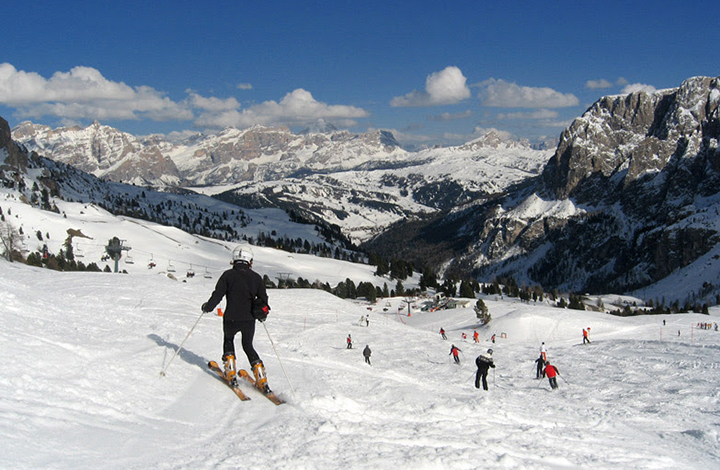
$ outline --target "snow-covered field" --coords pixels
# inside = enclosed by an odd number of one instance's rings
[[[717,321],[717,310],[709,317],[697,314],[625,318],[491,298],[485,299],[493,318],[489,327],[479,329],[481,344],[461,341],[462,331],[471,339],[476,320],[472,309],[398,314],[404,299],[383,300],[371,307],[369,326],[359,326],[360,317],[370,312],[368,306],[345,301],[318,290],[270,290],[272,312],[266,324],[288,376],[288,382],[262,326],[258,328],[255,344],[267,366],[271,387],[288,402],[278,407],[247,387],[252,400],[243,403],[206,369],[206,362],[221,355],[221,318],[210,313],[202,317],[173,363],[167,364],[200,315],[200,307],[213,289],[215,280],[197,276],[182,283],[152,270],[125,275],[102,273],[62,273],[0,261],[0,354],[0,467],[10,469],[237,469],[493,469],[701,469],[720,468],[720,331],[691,329],[693,323]],[[549,359],[560,369],[559,391],[551,391],[546,380],[535,380],[535,361],[541,341],[547,343]],[[474,358],[492,345],[496,364],[488,393],[474,388]],[[452,342],[462,348],[462,365],[453,365],[448,354]],[[360,350],[367,344],[373,349],[372,366],[365,364]],[[590,326],[592,345],[581,345],[581,330]],[[348,333],[354,338],[355,349],[344,348]],[[258,272],[263,273],[263,254],[256,254]],[[449,334],[446,342],[437,334],[441,325]]]

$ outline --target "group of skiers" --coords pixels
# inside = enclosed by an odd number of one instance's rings
[[[547,358],[547,350],[543,341],[540,348],[540,356],[535,361],[537,365],[536,370],[536,379],[544,378],[547,377],[552,389],[557,389],[557,375],[559,375],[559,370],[553,365],[551,365]],[[583,330],[585,336],[587,330]]]
[[[535,360],[536,366],[536,378],[538,379],[547,377],[550,385],[553,390],[558,388],[557,377],[560,373],[557,367],[549,362],[547,358],[547,349],[543,341],[540,347],[540,356]],[[487,379],[488,369],[497,367],[496,366],[492,357],[493,349],[488,349],[485,353],[481,354],[476,358],[475,363],[478,368],[475,379],[475,387],[479,389],[482,384],[483,390],[488,390]],[[455,364],[460,364],[460,354],[462,350],[452,343],[449,353],[453,358]],[[590,343],[588,335],[589,328],[583,330],[583,344]],[[440,334],[443,339],[447,339],[444,328],[440,328]],[[474,334],[475,343],[479,342],[477,339],[477,330]],[[492,341],[494,343],[494,336],[493,334]]]
[[[363,355],[367,364],[371,365],[370,357],[372,353],[371,348],[370,350],[369,345],[366,345],[363,351]],[[346,341],[347,345],[346,349],[352,349],[353,344],[351,334],[348,334]]]
[[[224,272],[219,279],[211,296],[201,307],[203,312],[207,313],[212,311],[225,296],[226,307],[223,317],[223,374],[230,383],[236,380],[237,372],[234,339],[237,333],[241,333],[241,342],[243,350],[251,366],[258,387],[267,393],[271,393],[263,363],[253,345],[256,321],[264,322],[270,311],[266,289],[261,276],[252,269],[253,253],[247,246],[240,245],[232,253],[232,268]],[[489,349],[484,353],[479,355],[475,361],[477,368],[474,387],[488,390],[487,377],[488,370],[496,367],[492,357],[493,350]],[[543,341],[540,350],[540,357],[536,360],[537,366],[536,378],[547,377],[552,389],[557,389],[557,381],[558,369],[547,360],[547,352]],[[453,344],[449,352],[456,364],[460,364],[460,349]],[[370,365],[371,350],[367,344],[363,351],[365,362]],[[583,344],[589,343],[588,330],[583,329]],[[352,338],[349,333],[346,341],[348,349],[352,349]],[[369,327],[369,316],[364,316],[360,321]],[[473,337],[475,343],[479,343],[479,334],[475,330]],[[444,341],[448,339],[442,327],[439,332]]]

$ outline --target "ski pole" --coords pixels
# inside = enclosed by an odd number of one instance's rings
[[[290,386],[293,396],[296,396],[294,388],[285,370],[274,343],[265,324],[264,320],[263,322],[261,322],[265,330],[271,344],[274,350],[279,363],[282,370]]]
[[[558,374],[563,380],[567,385],[571,385],[569,383],[562,375]]]
[[[160,373],[160,376],[166,376],[165,372],[176,356],[178,355],[184,344],[199,322],[202,317],[204,316],[205,312],[203,311],[194,324],[178,348],[173,356]]]

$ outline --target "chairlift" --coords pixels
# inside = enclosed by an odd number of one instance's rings
[[[209,279],[213,277],[212,276],[210,272],[208,270],[206,266],[205,270],[204,277],[205,278]]]
[[[74,251],[74,256],[80,258],[84,257],[84,253],[83,252],[80,248],[79,244],[78,244]]]
[[[176,270],[174,266],[171,261],[170,259],[168,262],[167,272],[175,272]]]
[[[128,264],[134,264],[134,261],[130,254],[128,253],[125,258],[125,263]]]
[[[194,277],[195,273],[192,267],[192,264],[190,264],[190,267],[186,274],[187,279],[188,278],[190,278]]]
[[[148,269],[152,269],[152,268],[156,267],[156,263],[155,263],[153,258],[153,254],[151,252],[151,257],[149,261],[148,262]]]

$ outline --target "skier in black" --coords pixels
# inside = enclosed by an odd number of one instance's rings
[[[494,368],[496,367],[492,358],[493,350],[488,348],[487,354],[483,354],[479,355],[476,359],[476,364],[478,368],[476,375],[475,383],[475,387],[479,389],[480,388],[480,384],[482,381],[482,386],[484,390],[488,391],[487,379],[487,375],[489,368]]]
[[[535,361],[537,365],[536,374],[536,379],[540,379],[541,375],[542,375],[543,379],[545,377],[544,372],[543,370],[545,365],[545,361],[542,355],[539,355],[541,356],[537,359]]]
[[[367,344],[363,351],[363,355],[367,364],[371,365],[370,358],[372,352],[368,345]]]
[[[234,337],[239,331],[242,335],[242,347],[252,368],[258,387],[266,392],[270,392],[263,363],[252,345],[255,331],[255,320],[264,322],[270,310],[265,286],[260,275],[251,269],[253,260],[253,253],[247,246],[241,245],[233,250],[232,268],[224,272],[219,279],[211,296],[202,306],[202,312],[211,312],[222,299],[226,296],[226,306],[223,318],[223,362],[225,369],[225,375],[228,380],[234,380],[236,376]]]

